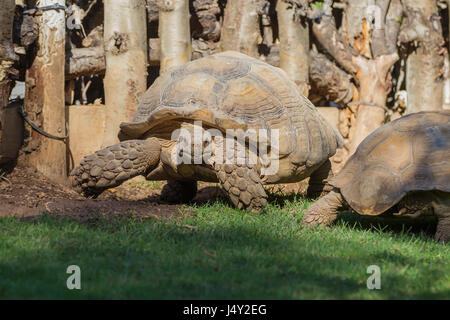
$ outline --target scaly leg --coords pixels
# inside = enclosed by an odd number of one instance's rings
[[[264,189],[258,173],[251,165],[239,164],[216,164],[215,166],[218,178],[224,190],[225,190],[233,204],[240,209],[246,209],[257,212],[267,205],[267,195]]]
[[[336,220],[338,211],[344,205],[344,201],[342,196],[338,189],[334,189],[325,196],[321,198],[312,205],[304,216],[302,220],[303,223],[308,226],[314,226],[318,225],[325,226],[329,226]]]
[[[145,140],[129,140],[106,148],[84,158],[76,168],[70,174],[73,186],[75,190],[89,196],[96,196],[105,190],[119,185],[125,181],[139,175],[143,175],[156,167],[160,160],[161,147],[157,139],[153,138]]]

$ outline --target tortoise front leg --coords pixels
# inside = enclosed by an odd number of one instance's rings
[[[337,189],[334,189],[325,196],[321,198],[312,205],[304,216],[301,222],[308,226],[317,226],[315,225],[327,226],[331,225],[337,218],[338,210],[344,205],[344,201],[342,195]]]
[[[227,164],[216,164],[215,166],[218,178],[223,188],[228,195],[233,204],[240,209],[246,209],[257,212],[263,209],[267,203],[267,195],[264,189],[258,173],[251,165]]]
[[[145,140],[129,140],[106,148],[84,158],[80,163],[80,165],[73,170],[70,175],[72,181],[72,185],[75,190],[87,196],[94,196],[98,195],[105,190],[119,185],[125,181],[139,175],[143,175],[156,167],[160,160],[161,147],[157,139],[152,138]]]
[[[433,204],[433,208],[434,212],[438,219],[438,222],[435,237],[436,241],[446,243],[450,242],[450,193],[435,191],[434,194]]]

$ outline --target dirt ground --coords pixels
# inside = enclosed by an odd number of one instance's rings
[[[180,216],[180,205],[169,204],[161,202],[159,198],[161,189],[166,182],[153,182],[147,181],[141,176],[128,181],[120,186],[106,191],[96,199],[87,199],[65,186],[54,184],[31,168],[16,167],[10,174],[0,173],[0,216],[33,217],[44,213],[84,220],[89,218],[93,213],[99,213],[110,216],[129,216],[145,218],[153,217],[164,218]],[[199,191],[192,203],[201,204],[219,199],[225,199],[221,190],[216,184],[199,183]],[[288,192],[297,191],[305,187],[295,185],[272,187],[279,191]]]

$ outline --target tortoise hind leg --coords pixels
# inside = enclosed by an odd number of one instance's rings
[[[321,198],[312,205],[304,216],[301,222],[308,226],[315,226],[319,225],[324,226],[329,226],[336,220],[339,209],[344,206],[344,202],[343,198],[341,194],[338,190],[334,189],[325,196]]]
[[[434,197],[433,206],[434,212],[438,219],[437,229],[435,236],[436,241],[446,243],[450,242],[450,193],[437,191],[434,193]]]
[[[311,174],[308,185],[307,194],[307,198],[316,198],[325,195],[333,189],[332,186],[328,185],[327,182],[329,179],[333,178],[334,175],[332,171],[331,163],[328,158],[325,163],[321,165],[318,169]]]
[[[197,192],[197,181],[188,181],[168,180],[167,184],[162,188],[160,199],[165,202],[172,203],[185,203],[190,201],[196,196]]]
[[[240,209],[246,209],[257,212],[263,209],[267,203],[267,195],[264,189],[258,173],[256,171],[251,165],[248,166],[244,164],[219,164],[215,165],[217,176],[223,188],[228,195],[233,204]]]
[[[156,167],[160,160],[161,147],[157,139],[152,138],[145,140],[133,140],[125,141],[98,151],[96,153],[86,157],[81,161],[79,166],[72,170],[70,177],[72,181],[72,185],[75,190],[82,193],[87,196],[94,196],[98,195],[105,190],[119,185],[125,181],[139,175],[143,175]]]

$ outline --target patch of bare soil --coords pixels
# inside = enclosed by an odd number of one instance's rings
[[[34,217],[45,213],[77,220],[88,221],[94,214],[101,214],[106,217],[125,217],[148,218],[153,217],[165,219],[171,217],[184,217],[179,205],[169,204],[160,201],[160,192],[166,182],[155,182],[147,181],[141,176],[128,181],[119,187],[110,189],[106,191],[96,199],[87,199],[75,192],[69,187],[53,183],[43,176],[37,173],[34,169],[22,167],[16,167],[10,174],[0,174],[0,217],[10,216],[23,217]],[[199,190],[193,203],[199,204],[227,199],[217,184],[207,183],[198,183]],[[292,184],[290,185],[279,185],[268,187],[268,191],[279,193],[304,193],[305,184]]]
[[[159,218],[180,217],[184,216],[180,211],[180,205],[176,205],[164,203],[159,200],[160,192],[165,183],[161,182],[149,182],[142,178],[135,178],[118,187],[106,191],[96,199],[86,199],[68,187],[53,183],[31,168],[17,167],[9,174],[0,176],[0,216],[32,217],[46,213],[54,215],[68,217],[78,220],[87,220],[94,214],[99,213],[107,217],[128,217],[147,218],[154,217]],[[194,202],[200,204],[221,196],[221,190],[213,185],[209,186],[205,184],[200,189]]]

